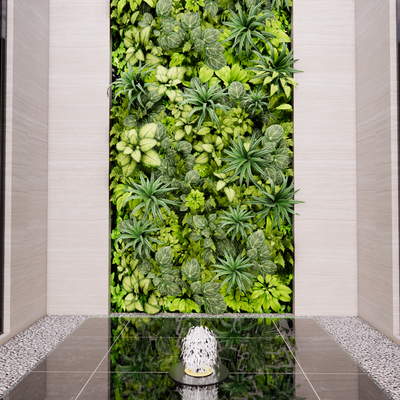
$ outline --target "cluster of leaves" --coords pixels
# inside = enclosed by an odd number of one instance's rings
[[[218,315],[227,311],[242,312],[289,312],[293,260],[292,253],[291,218],[296,201],[291,168],[293,125],[291,121],[291,92],[295,85],[292,53],[289,49],[291,0],[234,2],[227,0],[111,0],[111,26],[113,37],[112,129],[110,142],[112,223],[112,270],[111,301],[115,311],[143,311],[149,314],[164,312],[205,312]]]

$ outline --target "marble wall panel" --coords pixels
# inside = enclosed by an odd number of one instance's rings
[[[399,344],[399,279],[398,198],[398,170],[397,77],[396,0],[356,0],[356,65],[357,87],[357,173],[358,221],[358,276],[359,316]]]
[[[329,0],[321,2],[310,0],[296,0],[293,7],[293,38],[294,58],[299,60],[294,66],[305,73],[294,75],[299,85],[294,94],[294,165],[295,189],[300,189],[295,198],[306,202],[296,206],[295,211],[300,215],[295,217],[294,226],[295,259],[294,308],[295,315],[357,315],[357,245],[356,166],[355,72],[355,20],[353,0]]]
[[[109,197],[108,187],[109,161],[109,101],[107,93],[110,77],[109,0],[73,1],[50,0],[49,141],[48,254],[48,302],[47,313],[52,314],[107,314],[109,309]]]
[[[48,0],[40,0],[30,3],[20,0],[8,1],[7,30],[6,118],[6,182],[5,205],[5,297],[4,334],[0,336],[0,344],[24,329],[46,314],[46,296],[47,278],[46,274],[47,254],[47,137],[48,115],[48,54],[49,4]]]

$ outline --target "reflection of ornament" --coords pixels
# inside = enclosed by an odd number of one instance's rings
[[[200,377],[208,376],[214,372],[214,368],[213,367],[217,360],[218,353],[217,352],[217,342],[213,333],[206,327],[198,326],[191,328],[182,343],[181,357],[182,357],[185,368],[185,373],[191,376]]]
[[[179,391],[182,397],[182,400],[218,400],[218,390],[216,384],[211,386],[203,387],[197,387],[185,386],[179,389]]]

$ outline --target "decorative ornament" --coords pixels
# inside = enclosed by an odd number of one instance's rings
[[[187,336],[183,339],[182,344],[181,355],[185,368],[185,373],[190,376],[199,377],[204,377],[212,374],[218,357],[217,346],[217,341],[213,333],[207,328],[207,327],[198,326],[190,328]]]

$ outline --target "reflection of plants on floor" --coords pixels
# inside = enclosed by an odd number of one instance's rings
[[[291,344],[294,345],[294,339],[291,333],[290,320],[271,319],[231,318],[206,319],[194,318],[133,318],[125,328],[127,320],[121,321],[115,318],[112,322],[112,332],[114,341],[119,337],[111,351],[111,378],[113,399],[177,399],[176,387],[166,375],[154,372],[167,372],[172,365],[180,361],[180,344],[190,328],[202,324],[210,328],[216,335],[220,346],[219,353],[222,363],[226,365],[231,373],[228,381],[219,387],[219,396],[223,399],[240,399],[245,398],[262,399],[266,398],[277,399],[297,399],[294,394],[293,380],[291,374],[294,363],[293,356],[289,352],[281,336],[275,328],[275,323],[291,337]]]
[[[290,286],[293,270],[291,223],[295,191],[292,182],[293,171],[291,167],[293,126],[291,101],[295,60],[290,50],[291,0],[237,2],[229,0],[111,0],[111,27],[113,38],[114,97],[111,113],[112,124],[110,141],[112,222],[112,258],[111,301],[115,311],[156,313],[161,312],[202,312],[217,314],[225,312],[290,312],[291,292],[281,288]],[[269,275],[274,288],[258,296],[255,290]]]

